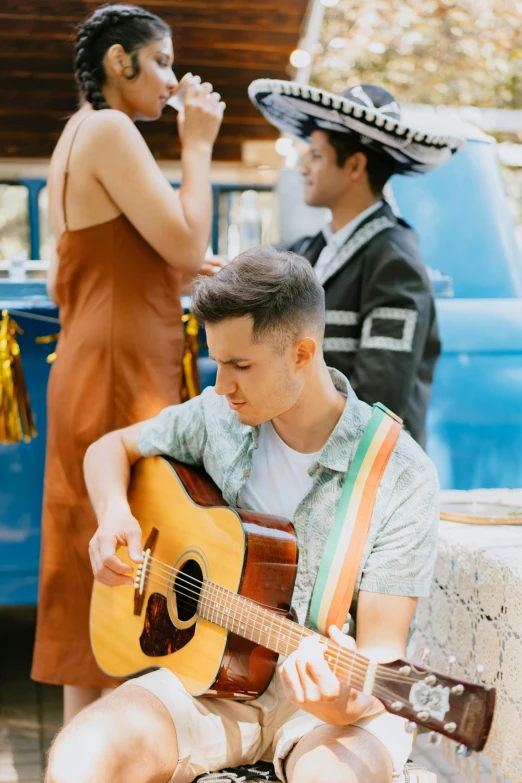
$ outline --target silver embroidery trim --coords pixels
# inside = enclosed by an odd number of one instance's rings
[[[334,310],[326,310],[325,324],[332,325],[353,326],[357,325],[360,319],[360,314],[354,311]]]
[[[395,225],[389,218],[382,216],[367,223],[354,233],[350,239],[342,246],[332,260],[326,265],[317,271],[318,278],[323,285],[331,277],[344,265],[348,262],[355,253],[364,245],[379,233],[386,229],[391,228]]]
[[[409,353],[412,349],[414,335],[418,314],[415,310],[400,308],[380,307],[373,310],[371,314],[365,319],[362,329],[360,347],[368,349],[379,349]],[[371,336],[371,332],[373,323],[373,319],[388,320],[400,320],[404,321],[404,325],[402,338],[397,338],[381,336]]]
[[[345,352],[349,353],[357,351],[359,344],[359,340],[355,338],[333,337],[325,338],[323,344],[323,351],[328,351]]]

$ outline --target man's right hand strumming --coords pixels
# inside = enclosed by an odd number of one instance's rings
[[[95,579],[103,584],[111,587],[133,583],[133,568],[125,563],[117,557],[116,552],[122,546],[127,546],[130,558],[137,563],[142,561],[142,554],[141,529],[137,521],[130,512],[127,505],[126,509],[122,507],[118,510],[114,509],[108,513],[106,518],[99,521],[99,526],[89,545],[89,554]]]
[[[142,425],[140,423],[126,428],[109,433],[90,446],[84,459],[84,472],[88,493],[98,521],[98,528],[89,545],[89,554],[94,575],[96,580],[108,586],[115,586],[133,583],[133,568],[116,556],[117,550],[123,546],[128,547],[129,557],[134,563],[142,562],[142,539],[141,528],[131,512],[127,499],[131,468],[141,457],[138,445],[139,433]]]

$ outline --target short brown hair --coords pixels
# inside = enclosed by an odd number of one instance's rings
[[[201,325],[214,324],[226,319],[251,316],[253,320],[253,338],[255,342],[274,337],[280,350],[284,351],[288,344],[304,331],[311,330],[322,339],[324,333],[325,315],[324,290],[309,262],[298,254],[268,246],[261,246],[242,253],[213,277],[199,277],[195,285],[192,307],[194,314]]]

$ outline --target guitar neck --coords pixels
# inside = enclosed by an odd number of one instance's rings
[[[265,608],[251,600],[238,595],[214,583],[206,581],[203,585],[198,603],[198,615],[203,618],[244,638],[284,656],[288,656],[296,650],[303,639],[317,634],[270,609]],[[325,645],[325,658],[332,670],[339,680],[364,693],[372,693],[375,671],[375,667],[365,658],[321,636]]]

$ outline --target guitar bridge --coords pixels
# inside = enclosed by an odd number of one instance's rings
[[[157,528],[153,527],[144,546],[143,555],[143,562],[138,566],[134,586],[134,615],[140,616],[142,612],[144,603],[145,593],[148,581],[148,567],[156,545],[159,532]]]

